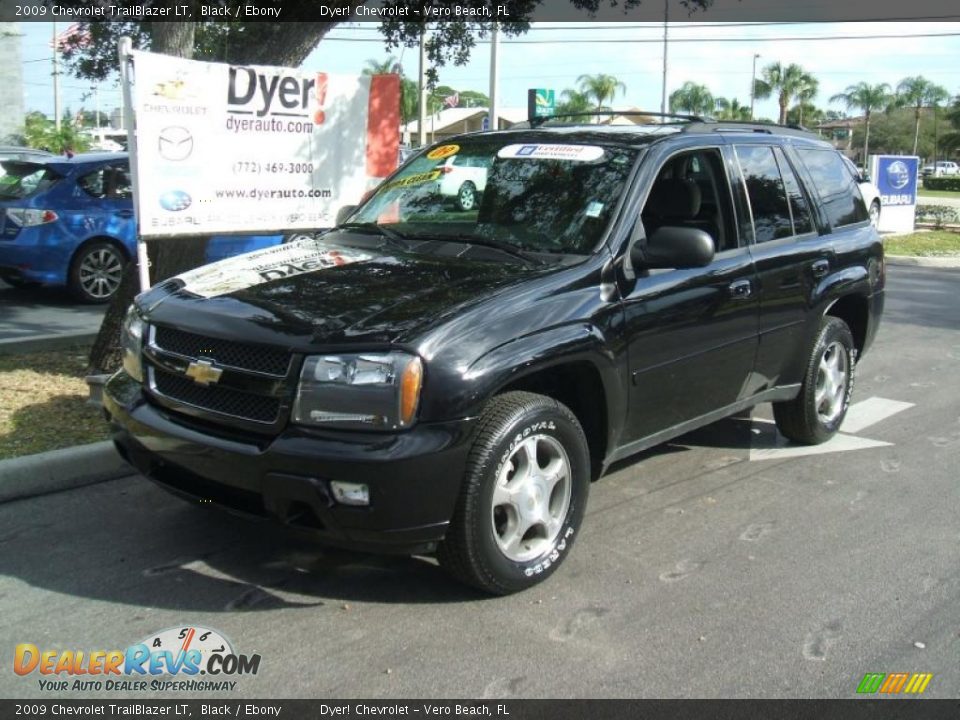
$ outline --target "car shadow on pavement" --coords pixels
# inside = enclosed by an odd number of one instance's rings
[[[226,612],[308,608],[330,605],[348,611],[351,603],[444,603],[476,601],[490,598],[450,579],[432,558],[370,555],[328,549],[290,535],[282,527],[232,516],[215,508],[193,506],[160,490],[139,476],[74,490],[0,505],[0,575],[19,579],[33,587],[65,595],[133,606],[196,612]]]

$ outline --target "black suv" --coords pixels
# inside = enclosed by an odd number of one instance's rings
[[[788,127],[690,121],[638,126],[555,125],[453,137],[412,158],[359,207],[344,208],[334,230],[194,270],[140,294],[124,322],[124,367],[107,384],[105,403],[117,449],[139,470],[170,491],[255,516],[271,517],[331,544],[364,550],[435,554],[456,578],[495,594],[525,589],[554,573],[578,536],[590,485],[613,462],[759,403],[772,402],[778,428],[793,441],[816,444],[832,437],[846,416],[857,361],[875,335],[883,304],[883,248],[851,173],[837,152],[814,136]],[[439,190],[453,155],[485,174],[473,181],[479,202],[465,211]]]

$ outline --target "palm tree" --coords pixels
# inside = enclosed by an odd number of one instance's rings
[[[742,105],[737,98],[727,99],[719,96],[715,101],[717,119],[723,120],[742,121],[748,121],[751,119],[750,114],[750,109],[748,105]]]
[[[799,111],[798,116],[798,124],[803,126],[804,110],[805,106],[809,107],[812,100],[816,97],[819,87],[819,83],[817,79],[808,73],[804,73],[797,91],[796,96]]]
[[[681,87],[670,94],[669,99],[669,107],[671,112],[682,111],[695,115],[711,115],[715,107],[715,99],[706,86],[695,83],[687,80]]]
[[[817,80],[800,66],[796,64],[791,64],[785,67],[778,61],[763,68],[760,79],[755,80],[754,87],[754,96],[758,99],[765,99],[776,93],[780,110],[778,123],[786,124],[788,108],[792,101],[803,92],[809,92],[812,86],[814,95],[816,94]]]
[[[863,163],[866,164],[868,156],[870,123],[872,111],[889,107],[891,101],[890,86],[886,83],[871,85],[865,82],[861,82],[855,85],[848,86],[844,92],[836,94],[830,98],[830,102],[843,102],[847,110],[858,109],[864,113],[865,127],[863,154]]]
[[[362,71],[362,75],[375,75],[397,73],[401,72],[400,66],[397,60],[392,56],[388,56],[385,60],[381,61],[371,58],[366,61],[366,66]]]
[[[602,73],[595,75],[581,75],[577,80],[579,88],[583,95],[594,100],[596,104],[594,109],[603,110],[608,100],[612,101],[618,92],[626,93],[626,85],[614,76]]]
[[[913,155],[917,153],[921,112],[923,107],[937,106],[948,99],[949,95],[946,89],[933,83],[922,76],[906,77],[897,84],[895,102],[896,107],[913,107],[915,115],[915,134],[913,148]]]
[[[573,89],[569,88],[562,91],[561,95],[562,101],[556,108],[556,115],[584,113],[590,110],[592,106],[590,97],[586,93]]]

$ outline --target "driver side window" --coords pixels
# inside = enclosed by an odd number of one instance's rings
[[[641,216],[647,238],[660,227],[675,226],[695,228],[706,232],[713,241],[716,252],[736,248],[738,244],[733,217],[730,189],[720,148],[706,148],[684,152],[669,158],[660,170],[652,187]]]

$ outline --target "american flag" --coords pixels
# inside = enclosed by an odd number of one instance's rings
[[[69,48],[76,47],[85,47],[89,45],[91,41],[91,36],[89,30],[82,27],[81,23],[73,23],[55,37],[50,43],[50,47],[54,48],[58,51],[63,51]]]
[[[445,107],[452,108],[459,106],[459,93],[455,93],[452,95],[448,96],[443,100],[443,104]]]

